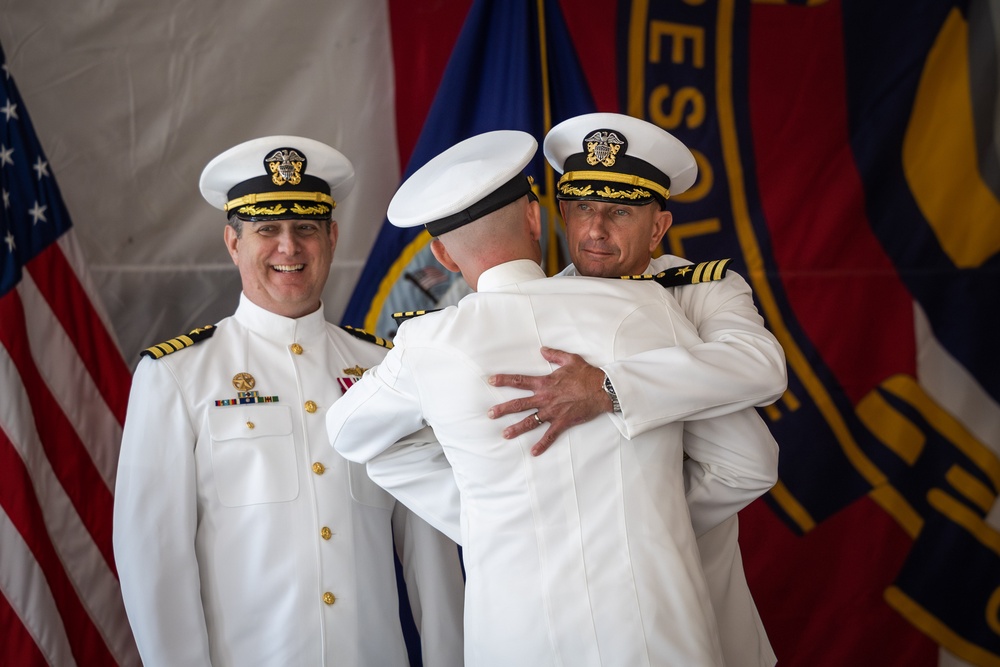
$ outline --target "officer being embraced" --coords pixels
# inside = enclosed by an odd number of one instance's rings
[[[540,454],[568,427],[607,414],[630,436],[676,420],[720,419],[685,423],[685,446],[696,437],[708,437],[729,448],[733,457],[769,457],[776,444],[758,418],[744,417],[757,425],[753,428],[742,427],[727,413],[769,405],[785,391],[787,379],[783,350],[758,313],[747,281],[717,260],[696,264],[672,254],[653,256],[672,223],[671,197],[685,193],[697,181],[697,164],[689,148],[668,132],[645,120],[614,113],[592,113],[564,120],[547,133],[543,149],[547,161],[560,176],[556,192],[573,263],[559,275],[615,277],[636,274],[659,275],[704,342],[692,347],[666,346],[595,367],[577,355],[558,349],[542,349],[543,356],[554,366],[550,374],[535,376],[498,374],[490,379],[497,386],[512,386],[535,392],[490,408],[494,419],[519,412],[521,420],[504,428],[505,437],[511,438],[538,429],[533,453]],[[738,519],[735,515],[706,531],[705,511],[714,516],[719,508],[711,503],[690,503],[702,560],[719,624],[727,667],[772,667],[776,661],[746,581],[738,541]],[[684,464],[690,499],[701,493],[711,496],[715,478],[693,454]]]
[[[145,350],[134,376],[121,448],[114,507],[114,548],[127,613],[145,667],[188,665],[381,665],[402,667],[409,664],[398,615],[393,536],[406,547],[400,554],[421,635],[424,665],[461,665],[462,574],[455,544],[413,515],[369,479],[363,466],[343,459],[329,447],[324,416],[364,370],[382,361],[386,343],[364,333],[327,323],[321,298],[336,247],[338,228],[332,211],[353,187],[355,171],[347,157],[321,142],[296,136],[270,136],[241,143],[213,159],[203,171],[200,186],[206,201],[227,213],[224,242],[243,280],[238,310],[230,317]]]

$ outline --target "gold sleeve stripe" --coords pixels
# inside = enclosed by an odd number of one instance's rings
[[[349,325],[342,325],[340,328],[344,331],[359,339],[375,344],[388,349],[392,349],[393,345],[391,341],[361,329],[356,328]]]
[[[394,312],[392,316],[398,326],[404,322],[410,319],[430,313],[437,312],[441,309],[433,309],[431,310],[422,310],[410,311]]]
[[[725,274],[725,272],[732,259],[725,259],[723,260],[714,260],[697,264],[694,268],[694,274],[691,282],[693,284],[721,279]]]
[[[665,287],[675,287],[719,280],[725,277],[728,267],[732,260],[727,258],[705,262],[694,265],[684,265],[672,268],[654,275],[649,274],[626,276],[619,277],[625,280],[653,280]]]
[[[147,348],[140,353],[140,356],[146,356],[155,359],[159,359],[167,355],[193,345],[201,340],[207,339],[213,335],[215,330],[215,326],[210,325],[192,330],[189,334],[184,334]]]
[[[153,346],[144,350],[141,354],[147,356],[157,359],[161,358],[165,353],[161,351],[155,346]]]

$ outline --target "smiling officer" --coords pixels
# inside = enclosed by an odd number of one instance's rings
[[[456,665],[462,662],[462,575],[455,544],[407,511],[371,481],[362,465],[346,462],[328,444],[324,414],[363,371],[383,360],[387,343],[365,333],[326,322],[321,299],[336,247],[339,228],[331,213],[354,185],[354,167],[342,153],[318,141],[294,136],[271,136],[242,143],[214,158],[203,171],[199,187],[208,203],[227,212],[224,242],[241,275],[242,293],[234,316],[145,350],[135,373],[124,431],[115,497],[114,546],[127,613],[145,665],[409,665],[399,619],[392,536],[402,545],[403,567],[421,634],[424,665]]]

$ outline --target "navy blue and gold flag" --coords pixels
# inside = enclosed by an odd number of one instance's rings
[[[1000,172],[997,168],[997,24],[986,2],[833,0],[709,3],[620,2],[618,41],[622,110],[661,125],[696,149],[701,175],[694,189],[677,198],[667,250],[696,260],[731,255],[754,288],[759,307],[788,354],[789,390],[765,411],[781,447],[780,481],[766,499],[746,512],[740,529],[749,576],[766,626],[782,665],[937,665],[939,647],[974,665],[1000,665],[1000,536],[995,505],[1000,486],[1000,369],[991,335],[1000,325]]]
[[[521,130],[533,134],[540,144],[549,128],[566,118],[595,110],[557,0],[475,0],[468,12],[412,156],[404,172],[404,179],[440,152],[473,135],[499,129]],[[385,220],[342,320],[389,338],[396,332],[392,312],[437,308],[457,301],[469,291],[459,275],[434,276],[441,268],[428,250],[429,235],[421,228],[397,229]],[[556,221],[552,173],[540,151],[526,170],[533,180],[548,221]],[[543,242],[551,274],[564,266],[558,224],[548,224]]]

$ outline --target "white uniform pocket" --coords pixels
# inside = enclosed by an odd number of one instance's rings
[[[208,421],[212,444],[212,461],[215,481],[221,503],[230,507],[289,501],[298,495],[298,480],[290,407],[274,404],[221,407],[208,410]]]

